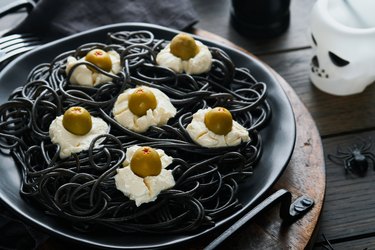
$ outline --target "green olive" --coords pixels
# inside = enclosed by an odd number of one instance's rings
[[[204,120],[205,124],[208,129],[216,134],[221,135],[225,135],[229,133],[232,129],[233,121],[231,113],[225,108],[221,107],[217,107],[205,113],[205,118]]]
[[[92,63],[103,70],[109,72],[112,68],[112,63],[111,59],[109,55],[106,51],[99,49],[94,49],[90,51],[89,51],[85,57],[85,60]],[[96,70],[92,67],[88,66],[88,67],[90,70],[95,72]]]
[[[82,107],[72,107],[65,111],[65,112],[63,116],[62,125],[63,123],[64,128],[73,134],[78,135],[84,135],[88,133],[91,130],[92,126],[92,121],[90,113],[84,108]]]
[[[151,90],[144,88],[138,88],[129,96],[128,105],[131,112],[136,115],[140,117],[146,114],[149,109],[153,110],[155,109],[157,105],[157,101],[155,96]]]
[[[193,37],[189,35],[184,33],[180,33],[173,38],[170,44],[170,49],[171,53],[177,57],[181,58],[183,60],[188,60],[198,54],[200,49],[199,48],[196,43]]]
[[[160,156],[156,150],[150,147],[142,147],[138,149],[137,149],[134,154],[131,160],[130,165],[131,170],[137,175],[142,178],[149,176],[156,176],[160,174],[162,167]]]

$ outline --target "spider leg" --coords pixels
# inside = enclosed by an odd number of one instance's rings
[[[341,165],[343,162],[344,159],[345,168],[347,172],[346,162],[345,158],[349,159],[353,156],[352,155],[351,151],[347,149],[345,151],[342,149],[342,145],[338,145],[336,149],[336,154],[327,154],[327,159],[331,161],[337,165]],[[350,147],[348,148],[350,149]]]
[[[361,138],[362,143],[360,148],[358,149],[362,152],[365,152],[369,150],[372,146],[372,141],[371,137],[367,138],[368,139]]]
[[[341,146],[343,145],[338,145],[336,150],[336,154],[335,157],[340,158],[350,157],[351,153],[351,151],[345,150],[347,151],[343,151]]]
[[[337,154],[340,155],[344,155],[348,154],[348,152],[344,152],[342,149],[341,145],[338,145],[336,151]]]
[[[374,171],[375,171],[375,155],[373,153],[369,152],[366,152],[362,154],[365,155],[372,163]]]
[[[349,174],[347,173],[352,171],[351,164],[351,163],[353,159],[353,157],[351,157],[344,160],[344,162],[345,174]]]
[[[347,156],[343,156],[328,154],[327,156],[327,160],[328,158],[329,160],[337,165],[341,165],[342,164],[342,160]]]
[[[353,144],[349,146],[348,145],[349,152],[352,152],[359,149],[358,146],[358,145],[359,144],[355,143]]]

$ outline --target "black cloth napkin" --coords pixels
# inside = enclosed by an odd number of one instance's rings
[[[35,249],[49,237],[45,234],[26,224],[10,211],[5,208],[4,206],[0,205],[0,249],[7,250],[11,250],[15,249],[20,250],[24,250]]]
[[[8,33],[34,33],[43,39],[44,38],[51,40],[73,34],[93,28],[114,23],[129,22],[142,22],[156,24],[180,30],[185,30],[192,27],[198,20],[195,10],[189,0],[83,0],[39,0],[36,6],[25,19],[16,27]],[[27,225],[0,204],[0,249],[37,249],[40,244],[49,237],[31,226]]]
[[[184,30],[190,28],[198,21],[197,14],[194,10],[190,0],[109,0],[105,1],[101,0],[39,0],[36,6],[25,20],[12,30],[10,33],[24,33],[26,32],[35,33],[42,37],[57,38],[83,31],[100,26],[116,23],[127,22],[142,22],[156,24],[180,30]]]

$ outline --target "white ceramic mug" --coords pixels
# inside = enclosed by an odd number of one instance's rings
[[[314,51],[314,55],[311,61],[310,79],[316,87],[325,92],[335,95],[349,95],[362,92],[367,86],[375,81],[375,0],[318,0],[313,8],[311,18],[311,40]]]

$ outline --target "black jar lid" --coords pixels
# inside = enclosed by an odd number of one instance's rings
[[[231,21],[233,27],[241,34],[245,36],[251,37],[268,38],[280,35],[288,29],[290,21],[290,13],[289,8],[290,0],[232,0]]]

